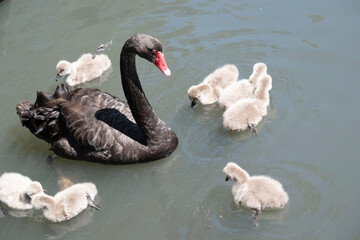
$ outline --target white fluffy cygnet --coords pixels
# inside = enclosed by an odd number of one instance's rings
[[[53,222],[59,222],[71,219],[88,207],[88,205],[100,211],[100,207],[95,204],[93,200],[97,193],[97,188],[93,183],[87,182],[89,183],[79,183],[57,193],[54,197],[44,194],[37,194],[32,198],[31,203],[36,209],[43,209],[44,216],[49,220]]]
[[[241,99],[247,98],[251,98],[254,94],[254,86],[250,81],[246,79],[242,79],[234,83],[229,86],[223,91],[222,91],[220,96],[219,99],[219,105],[224,108],[228,108],[229,107]]]
[[[253,67],[253,73],[250,75],[249,80],[254,86],[255,89],[257,86],[257,80],[263,75],[267,75],[267,65],[264,63],[255,63]]]
[[[105,71],[110,68],[111,62],[107,55],[103,54],[97,55],[93,59],[92,54],[84,54],[76,61],[71,63],[65,60],[59,61],[56,67],[57,73],[56,81],[60,79],[62,76],[66,76],[66,83],[70,86],[72,86],[86,82],[102,76]]]
[[[5,173],[1,175],[0,180],[0,201],[6,203],[9,207],[13,209],[24,210],[32,209],[34,207],[30,203],[31,198],[36,194],[40,194],[44,192],[42,186],[39,182],[30,180],[30,178],[14,172],[8,172],[10,173]]]
[[[256,211],[253,217],[253,222],[256,227],[258,227],[256,216],[264,209],[275,209],[282,208],[288,203],[289,199],[288,195],[283,188],[282,184],[276,180],[268,176],[252,176],[250,177],[248,173],[235,163],[230,162],[224,167],[223,171],[226,175],[226,181],[231,180],[235,182],[232,187],[232,194],[234,198],[234,202],[239,205],[249,208]]]
[[[241,99],[234,104],[227,108],[223,115],[223,125],[227,130],[236,131],[244,130],[250,128],[253,134],[256,135],[256,128],[255,128],[262,119],[262,117],[267,115],[267,107],[270,101],[269,95],[269,91],[272,87],[272,78],[268,75],[262,75],[258,81],[259,86],[255,89],[254,96],[250,98]]]
[[[242,99],[249,98],[251,98],[254,94],[255,89],[258,87],[258,79],[260,79],[263,75],[267,75],[267,68],[266,64],[262,63],[256,63],[253,67],[253,72],[249,78],[249,80],[245,79],[243,79],[232,84],[228,86],[225,90],[221,92],[219,99],[219,103],[221,107],[226,108],[230,107],[232,105],[238,101]]]
[[[195,106],[199,100],[203,105],[211,104],[217,102],[220,96],[220,92],[233,83],[237,81],[239,74],[239,72],[236,66],[231,64],[227,64],[217,69],[206,77],[200,84],[192,86],[188,89],[188,95],[191,102],[191,107]]]

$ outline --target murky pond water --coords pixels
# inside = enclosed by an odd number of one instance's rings
[[[5,0],[0,6],[0,102],[0,172],[16,171],[42,182],[50,195],[60,190],[57,181],[60,174],[76,182],[92,181],[98,186],[99,194],[96,200],[102,207],[101,213],[89,208],[72,220],[57,224],[46,221],[40,211],[12,212],[0,219],[0,239],[261,239],[360,239],[360,230],[358,226],[360,189],[357,185],[359,181],[360,157],[359,121],[360,57],[359,2],[354,0],[344,1],[248,1],[215,0],[211,1],[139,1],[92,0],[65,1]],[[179,136],[179,146],[172,155],[164,159],[146,164],[117,166],[75,161],[59,158],[53,160],[58,172],[53,171],[44,159],[50,154],[49,145],[33,136],[27,129],[22,127],[15,110],[16,104],[24,100],[34,101],[37,90],[53,92],[56,87],[55,66],[60,59],[75,60],[83,53],[92,51],[101,43],[112,41],[112,45],[105,52],[114,64],[105,82],[87,84],[123,98],[118,66],[121,47],[131,34],[144,32],[159,38],[163,45],[166,59],[173,75],[167,79],[153,65],[142,59],[137,60],[138,72],[148,99],[156,112]],[[234,63],[239,69],[241,78],[248,78],[255,62],[266,62],[273,80],[269,115],[260,123],[258,136],[253,137],[249,131],[238,133],[227,133],[222,125],[222,110],[216,105],[191,108],[186,92],[190,86],[199,82],[208,74],[225,63]],[[270,175],[282,182],[291,200],[283,210],[265,211],[259,218],[260,228],[255,229],[250,220],[252,211],[236,207],[231,196],[231,185],[225,182],[222,169],[228,161],[236,162],[253,175]]]

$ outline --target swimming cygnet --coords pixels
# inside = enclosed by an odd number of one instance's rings
[[[206,77],[203,82],[197,85],[191,86],[188,90],[188,95],[191,102],[191,107],[194,107],[199,100],[203,105],[211,104],[217,102],[220,96],[220,92],[231,84],[238,80],[239,72],[236,66],[231,64],[227,64],[217,69]]]
[[[87,182],[89,183],[82,183],[76,184],[57,193],[54,197],[44,194],[37,194],[32,198],[31,203],[36,209],[43,209],[44,216],[49,220],[53,222],[59,222],[71,219],[88,207],[88,205],[100,211],[100,207],[93,202],[93,200],[97,193],[97,188],[93,183]]]
[[[234,198],[234,202],[239,205],[255,210],[255,213],[252,217],[253,222],[256,227],[259,226],[256,219],[257,215],[264,209],[273,209],[282,208],[288,203],[289,199],[288,194],[284,190],[282,184],[276,180],[270,177],[266,176],[252,176],[250,177],[248,173],[235,163],[229,161],[223,170],[226,175],[226,181],[231,180],[235,182],[232,187],[232,194]]]
[[[250,81],[246,79],[242,79],[234,83],[229,86],[223,91],[221,93],[219,99],[219,105],[224,108],[228,108],[229,107],[241,99],[247,98],[251,98],[254,94],[254,86]]]
[[[258,82],[259,86],[255,89],[254,96],[251,98],[242,99],[232,105],[224,112],[223,117],[223,123],[224,127],[228,130],[235,131],[244,130],[249,127],[251,130],[253,135],[256,135],[256,128],[255,128],[262,119],[263,116],[267,115],[267,107],[270,101],[269,95],[269,91],[272,87],[272,78],[268,75],[262,75]]]
[[[30,178],[14,172],[8,172],[10,173],[5,173],[1,175],[0,180],[0,201],[5,203],[11,208],[21,210],[26,210],[34,208],[30,203],[31,198],[36,194],[40,194],[44,192],[42,186],[39,182],[30,180]]]
[[[107,55],[103,54],[97,55],[94,59],[90,53],[84,54],[76,61],[71,63],[65,60],[59,61],[56,67],[57,73],[56,81],[58,81],[61,77],[66,76],[66,83],[70,86],[72,86],[86,82],[102,76],[105,71],[110,68],[111,62]]]
[[[255,63],[253,67],[253,73],[250,75],[249,80],[254,86],[255,89],[257,86],[257,80],[261,78],[259,77],[262,75],[267,75],[267,65],[264,63]]]
[[[258,80],[259,79],[264,75],[267,75],[267,68],[266,64],[262,63],[256,63],[253,67],[253,72],[249,78],[249,80],[245,79],[243,79],[234,83],[229,86],[223,91],[222,90],[219,100],[220,107],[227,108],[229,107],[241,99],[247,98],[251,98],[254,94],[254,90],[256,89]]]

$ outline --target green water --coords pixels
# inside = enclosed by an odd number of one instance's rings
[[[359,103],[360,55],[359,2],[354,0],[340,1],[227,0],[201,1],[150,1],[80,0],[76,1],[6,0],[0,5],[0,173],[7,171],[19,172],[41,182],[50,195],[60,190],[57,181],[60,174],[76,182],[93,181],[97,186],[99,194],[96,200],[102,208],[101,213],[89,208],[75,218],[62,223],[50,223],[43,218],[40,211],[30,211],[26,213],[11,212],[0,220],[0,239],[88,239],[360,239],[360,230],[358,226],[360,190],[358,186],[360,146],[358,123],[360,119]],[[26,128],[22,128],[14,107],[22,100],[34,101],[37,90],[53,92],[56,87],[56,63],[62,59],[74,61],[83,53],[92,52],[101,43],[112,41],[112,45],[104,53],[110,57],[113,65],[106,82],[86,84],[124,98],[119,75],[119,53],[124,42],[133,34],[143,32],[155,36],[162,42],[167,63],[173,74],[168,79],[153,65],[142,59],[137,60],[138,72],[148,99],[156,112],[179,136],[179,145],[176,151],[167,158],[151,163],[126,166],[104,165],[56,158],[54,163],[59,172],[54,172],[44,160],[50,153],[49,145],[33,136]],[[260,124],[257,137],[252,137],[249,131],[241,133],[227,133],[222,126],[222,110],[216,105],[191,108],[186,92],[189,87],[200,82],[208,74],[223,64],[234,63],[239,69],[241,78],[248,78],[255,62],[265,62],[273,81],[269,114]],[[233,203],[230,184],[225,182],[222,168],[230,161],[236,162],[253,175],[269,175],[281,181],[290,198],[289,204],[282,210],[264,212],[259,218],[260,229],[255,229],[251,223],[251,211],[238,207]]]

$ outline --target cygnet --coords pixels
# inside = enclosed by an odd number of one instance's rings
[[[223,91],[222,91],[220,96],[219,99],[219,105],[224,108],[228,108],[229,107],[241,99],[247,98],[251,98],[254,94],[254,86],[250,81],[246,79],[242,79],[234,83],[229,86]]]
[[[97,193],[97,188],[93,183],[87,182],[89,183],[80,183],[76,184],[57,193],[54,197],[44,194],[37,194],[32,198],[31,203],[36,209],[43,209],[44,216],[49,220],[53,222],[59,222],[63,221],[68,220],[76,216],[90,205],[92,207],[100,211],[100,207],[93,202],[93,200]]]
[[[234,198],[234,202],[238,205],[240,205],[256,211],[252,218],[253,222],[256,227],[259,227],[256,218],[259,213],[264,209],[275,209],[282,208],[288,203],[289,199],[288,195],[283,188],[282,184],[276,180],[268,176],[252,176],[250,177],[248,173],[235,163],[229,161],[223,170],[226,175],[226,181],[231,180],[235,182],[232,187],[232,194]]]
[[[256,128],[255,128],[262,119],[262,117],[267,115],[267,107],[269,104],[270,99],[269,96],[269,90],[272,86],[272,78],[268,75],[262,75],[260,80],[257,80],[259,85],[255,90],[253,97],[239,100],[239,101],[227,108],[223,115],[223,123],[224,127],[228,130],[235,131],[244,130],[250,128],[253,134],[256,135]]]
[[[110,68],[111,62],[107,55],[103,54],[98,55],[93,59],[92,54],[88,53],[83,55],[76,61],[71,63],[65,60],[59,61],[56,67],[57,73],[56,81],[58,81],[61,77],[66,76],[66,83],[70,86],[72,86],[86,82],[102,76],[105,71]]]
[[[232,84],[228,86],[225,90],[221,92],[221,94],[219,98],[219,103],[221,107],[226,108],[230,107],[230,106],[241,99],[250,98],[254,95],[254,92],[257,86],[258,79],[260,79],[263,75],[267,75],[267,68],[266,64],[262,63],[256,63],[253,67],[253,72],[249,78],[249,80],[245,79],[243,79]]]
[[[253,73],[250,75],[249,80],[254,86],[255,89],[257,86],[257,80],[260,79],[261,75],[267,75],[267,65],[264,63],[255,63],[253,67]]]
[[[6,173],[3,173],[0,178],[0,201],[3,202],[13,209],[24,210],[32,209],[34,207],[30,203],[31,198],[35,195],[43,193],[44,191],[41,184],[36,181],[32,181],[29,177],[21,175],[20,173],[10,172]]]
[[[211,104],[217,102],[220,96],[220,92],[233,83],[237,81],[239,74],[239,72],[236,66],[231,64],[227,64],[217,69],[206,77],[200,84],[192,86],[188,89],[188,95],[191,102],[191,107],[194,107],[199,100],[203,105]]]

